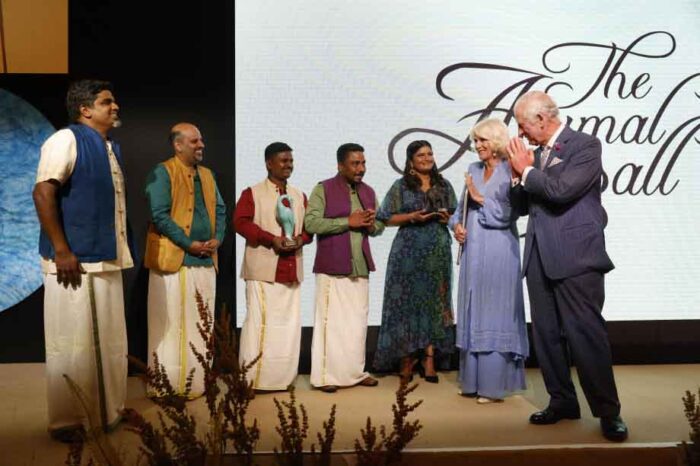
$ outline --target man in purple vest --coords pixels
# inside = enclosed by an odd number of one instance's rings
[[[320,183],[312,190],[304,221],[307,232],[318,235],[316,257],[313,271],[316,275],[316,299],[312,354],[311,385],[331,394],[341,387],[357,385],[376,386],[378,382],[365,371],[365,348],[369,299],[368,277],[370,272],[375,270],[367,237],[380,235],[385,225],[374,218],[377,202],[374,190],[362,181],[366,168],[364,148],[358,144],[348,143],[340,146],[337,151],[338,175]]]

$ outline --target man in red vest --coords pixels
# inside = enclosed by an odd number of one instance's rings
[[[246,281],[246,296],[247,312],[241,331],[239,357],[241,364],[247,364],[261,356],[247,374],[255,389],[261,391],[285,390],[295,381],[299,360],[301,333],[300,306],[301,300],[300,285],[303,280],[303,266],[302,247],[313,239],[303,230],[303,220],[306,207],[306,195],[288,182],[293,170],[292,148],[281,142],[274,142],[265,148],[265,160],[268,176],[257,184],[244,190],[237,203],[233,222],[235,231],[247,240],[240,277]],[[278,210],[285,214],[285,221],[293,219],[291,237],[287,239],[282,227]]]

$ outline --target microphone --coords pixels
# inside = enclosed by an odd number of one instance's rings
[[[118,119],[117,119],[112,123],[112,127],[115,128],[120,128],[122,125],[122,120]]]

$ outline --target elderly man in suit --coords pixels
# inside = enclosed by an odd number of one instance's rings
[[[598,138],[572,130],[560,121],[558,107],[546,93],[532,90],[520,97],[513,107],[519,130],[519,137],[525,136],[531,144],[540,147],[533,152],[518,137],[511,140],[508,147],[513,173],[513,195],[529,216],[523,259],[523,273],[526,277],[531,307],[534,344],[550,400],[548,408],[531,415],[530,422],[538,425],[555,423],[562,419],[579,419],[580,411],[567,360],[563,336],[568,343],[587,400],[594,416],[599,417],[603,436],[611,441],[624,441],[629,431],[620,416],[620,406],[612,368],[611,352],[602,311],[604,300],[604,274],[615,267],[605,251],[604,228],[607,222],[607,215],[601,203],[601,144]]]

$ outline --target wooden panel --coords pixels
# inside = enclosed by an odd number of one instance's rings
[[[4,50],[6,56],[0,63],[0,70],[4,73],[14,73],[55,74],[68,72],[68,0],[0,0],[2,11],[4,47],[0,47],[0,56]],[[3,69],[5,63],[8,69]]]

